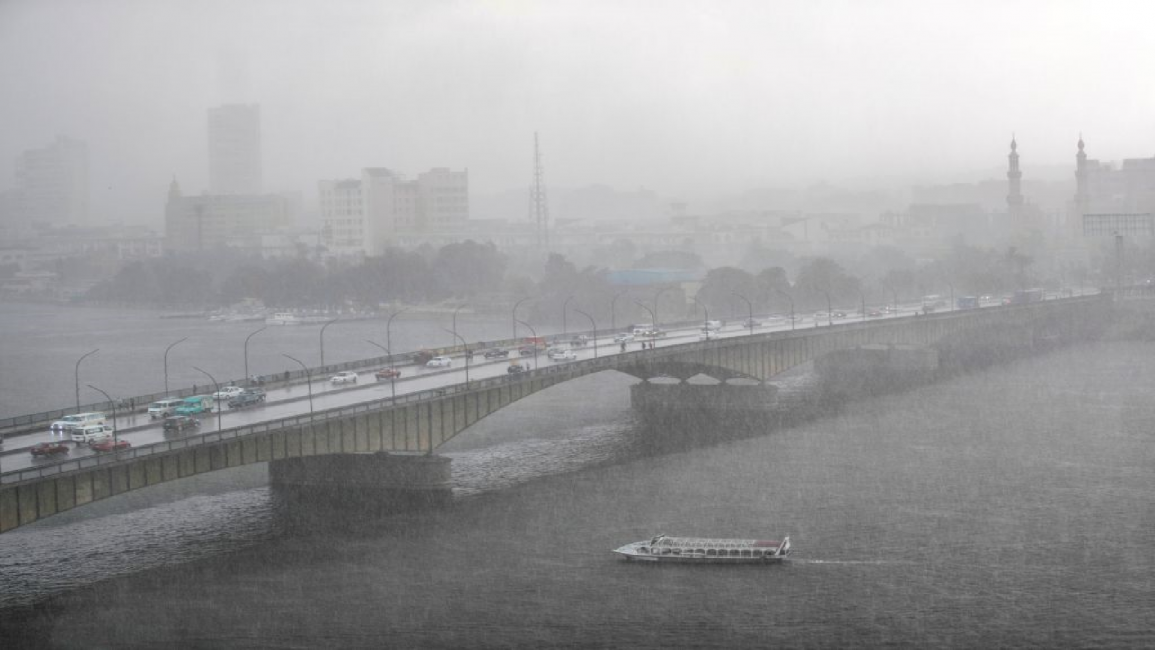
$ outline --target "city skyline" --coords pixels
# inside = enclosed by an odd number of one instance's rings
[[[540,132],[550,187],[608,186],[689,201],[769,187],[799,187],[821,182],[876,189],[998,178],[1012,132],[1021,147],[1024,181],[1065,176],[1069,180],[1080,133],[1091,155],[1105,161],[1152,155],[1152,96],[1134,65],[1149,46],[1137,31],[1155,11],[1141,3],[1109,2],[1087,15],[1074,5],[1022,2],[1011,6],[886,2],[865,7],[850,3],[723,4],[587,3],[296,3],[273,15],[282,3],[247,2],[245,10],[204,3],[51,3],[11,2],[0,8],[0,71],[24,100],[0,108],[0,123],[16,125],[0,134],[0,152],[11,158],[64,134],[90,144],[93,214],[100,220],[158,218],[173,174],[191,194],[210,188],[204,111],[229,102],[260,105],[265,191],[301,191],[312,201],[319,180],[354,175],[363,167],[469,169],[471,190],[478,195],[526,189],[533,178],[533,131]],[[196,48],[171,33],[198,33]],[[1127,57],[1111,45],[1128,41]],[[342,47],[322,46],[339,34]]]

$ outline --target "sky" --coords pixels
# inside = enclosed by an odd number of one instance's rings
[[[1155,156],[1154,3],[1147,1],[770,1],[582,0],[457,2],[430,0],[0,0],[0,156],[11,162],[23,150],[45,146],[61,133],[89,143],[93,212],[110,221],[160,221],[168,185],[174,174],[187,194],[208,187],[206,109],[231,101],[261,104],[265,189],[315,196],[318,179],[357,177],[362,167],[386,166],[411,177],[434,166],[468,170],[473,194],[527,188],[532,178],[534,132],[541,137],[546,182],[559,188],[603,184],[627,191],[642,188],[683,200],[819,182],[863,186],[976,180],[1004,168],[1012,133],[1018,140],[1025,181],[1035,167],[1071,166],[1080,132],[1090,157],[1109,160]],[[0,190],[14,185],[10,171],[0,175]]]

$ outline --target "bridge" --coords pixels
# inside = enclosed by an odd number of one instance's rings
[[[614,354],[398,396],[127,449],[111,454],[76,459],[0,474],[0,533],[71,509],[137,489],[199,474],[267,461],[272,475],[303,477],[321,487],[339,484],[345,473],[359,480],[380,480],[381,472],[367,471],[362,460],[373,457],[388,465],[384,469],[416,487],[447,478],[449,466],[421,460],[486,416],[542,390],[593,373],[614,370],[645,380],[661,377],[682,381],[701,374],[726,382],[737,379],[761,383],[792,368],[836,351],[880,344],[936,348],[944,365],[963,361],[993,346],[1028,348],[1081,339],[1108,320],[1111,296],[1091,296],[1012,306],[948,312],[896,319],[848,323],[796,331],[781,331],[689,343]],[[434,469],[427,477],[399,466],[397,460],[410,456]],[[308,458],[335,456],[309,468]],[[395,452],[386,455],[365,452]]]

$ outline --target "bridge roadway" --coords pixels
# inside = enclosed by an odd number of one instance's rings
[[[0,489],[0,532],[78,505],[140,487],[207,471],[284,457],[381,450],[429,453],[481,418],[534,392],[576,377],[613,368],[643,377],[663,374],[662,363],[676,372],[700,369],[717,376],[747,376],[762,380],[836,348],[883,342],[926,345],[959,329],[998,322],[1022,326],[1048,312],[1052,320],[1067,304],[1075,311],[1100,308],[1102,298],[1091,297],[1049,301],[1025,306],[936,313],[918,318],[846,319],[832,327],[806,327],[790,333],[788,323],[750,335],[748,329],[730,327],[719,340],[699,342],[696,330],[684,330],[676,340],[657,340],[657,349],[642,351],[636,342],[625,355],[607,338],[598,340],[599,360],[593,361],[593,345],[579,352],[579,361],[551,364],[540,355],[540,366],[529,373],[507,376],[505,360],[470,366],[470,384],[464,384],[464,366],[445,372],[428,372],[399,381],[397,401],[389,400],[389,381],[314,396],[315,415],[309,415],[305,386],[289,388],[288,399],[257,409],[225,413],[224,431],[215,431],[217,415],[203,418],[202,433],[168,437],[155,425],[124,432],[134,448],[115,453],[93,455],[86,449],[76,449],[66,461],[31,461],[27,455],[5,457]]]

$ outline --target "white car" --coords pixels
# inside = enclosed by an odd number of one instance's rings
[[[576,353],[571,350],[558,348],[555,348],[548,351],[548,358],[552,361],[572,361],[577,359]]]
[[[245,391],[242,388],[237,386],[227,386],[217,391],[212,394],[213,399],[218,401],[231,399],[239,395]]]
[[[54,421],[51,425],[51,429],[53,433],[68,433],[80,427],[95,425],[101,425],[105,423],[105,414],[102,412],[90,412],[64,416],[61,420]]]
[[[448,367],[452,367],[452,359],[447,356],[436,356],[429,360],[425,365],[429,368]]]
[[[633,342],[635,338],[632,333],[619,333],[614,338],[614,343],[626,343]]]
[[[705,341],[714,340],[718,338],[718,333],[716,330],[708,329],[700,329],[699,338],[700,341]]]
[[[329,381],[333,384],[357,383],[357,373],[350,371],[342,371],[331,377]]]

